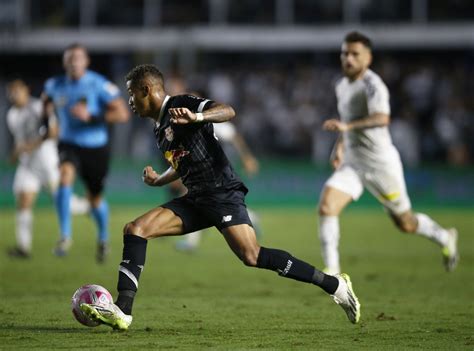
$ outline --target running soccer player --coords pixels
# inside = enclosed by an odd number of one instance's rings
[[[56,198],[56,205],[60,228],[60,238],[53,252],[58,256],[65,256],[71,245],[71,218],[69,209],[73,183],[78,172],[84,182],[87,190],[87,194],[91,207],[91,212],[98,229],[97,262],[102,263],[105,259],[108,249],[108,206],[102,195],[106,176],[108,171],[110,155],[109,146],[108,123],[126,122],[129,117],[129,112],[117,86],[98,73],[88,70],[89,56],[85,46],[78,44],[73,44],[64,51],[63,58],[63,63],[66,74],[47,80],[43,96],[45,111],[51,111],[53,106],[58,117],[59,133],[60,185]]]
[[[451,271],[456,267],[459,257],[457,247],[457,232],[454,228],[444,229],[425,214],[412,212],[410,200],[407,193],[401,160],[398,152],[392,143],[388,128],[390,121],[389,93],[387,87],[378,75],[369,69],[372,59],[371,40],[361,33],[351,32],[346,36],[342,45],[340,58],[344,77],[336,84],[337,107],[341,119],[330,119],[324,122],[323,127],[327,131],[340,132],[340,136],[331,157],[335,171],[323,187],[319,207],[319,232],[323,259],[326,267],[325,272],[335,274],[340,272],[338,246],[340,234],[338,216],[349,203],[358,199],[365,187],[381,202],[396,225],[401,231],[420,235],[433,241],[441,247],[444,264],[447,271]]]
[[[327,275],[284,251],[259,246],[244,201],[247,189],[235,173],[214,134],[213,123],[222,123],[234,117],[234,110],[230,106],[189,95],[170,96],[165,93],[162,73],[153,65],[139,65],[130,71],[126,77],[131,109],[141,117],[150,117],[154,122],[154,128],[157,144],[171,166],[159,175],[150,165],[143,169],[143,181],[150,186],[162,186],[180,177],[188,190],[187,194],[153,209],[125,225],[123,232],[123,256],[119,268],[117,301],[107,306],[83,303],[80,308],[91,318],[120,330],[127,330],[132,321],[132,306],[145,261],[147,240],[158,237],[184,234],[214,226],[221,232],[231,249],[245,265],[276,271],[281,276],[304,282],[315,284],[334,297],[335,302],[341,306],[352,323],[358,323],[360,315],[360,306],[354,293],[348,274],[333,276]]]
[[[39,190],[43,187],[52,194],[56,191],[59,180],[57,148],[55,138],[57,131],[54,115],[49,119],[48,123],[42,118],[42,104],[40,100],[31,96],[27,85],[21,80],[14,80],[7,85],[7,94],[12,106],[7,113],[7,126],[14,138],[14,147],[11,158],[18,163],[14,178],[13,187],[17,205],[16,220],[16,246],[8,251],[9,256],[23,258],[30,258],[32,247],[32,232],[33,216],[32,209]],[[49,128],[45,128],[47,123]]]

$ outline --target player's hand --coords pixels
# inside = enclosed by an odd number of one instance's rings
[[[178,124],[185,124],[194,123],[197,119],[197,118],[196,114],[192,112],[187,108],[171,108],[168,110],[171,116],[171,120],[170,118],[171,123]]]
[[[324,122],[322,128],[325,130],[335,132],[344,132],[349,130],[349,128],[348,124],[337,119],[329,119]]]
[[[86,123],[90,121],[92,117],[87,108],[87,103],[82,101],[77,103],[72,107],[71,106],[70,112],[74,118]]]
[[[156,186],[158,185],[157,182],[159,178],[159,174],[155,171],[153,169],[151,166],[146,166],[143,170],[142,180],[143,180],[145,184],[152,186]]]

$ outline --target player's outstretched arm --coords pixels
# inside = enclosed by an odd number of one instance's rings
[[[235,111],[231,106],[224,104],[213,103],[210,108],[205,111],[201,113],[195,113],[191,112],[188,108],[170,108],[169,112],[171,116],[171,122],[175,124],[185,124],[205,122],[220,123],[228,121],[232,119],[235,115]]]
[[[372,128],[376,127],[380,127],[389,125],[390,121],[390,116],[385,113],[374,113],[367,116],[347,123],[343,122],[338,119],[330,119],[325,121],[323,125],[323,129],[325,130],[337,132],[343,132],[353,130]]]
[[[252,153],[246,142],[242,135],[237,132],[232,139],[232,143],[237,151],[240,157],[242,163],[247,174],[250,176],[252,176],[259,172],[259,162]]]
[[[142,178],[144,182],[148,185],[153,186],[162,186],[170,183],[178,179],[179,179],[179,174],[171,167],[163,173],[159,174],[150,166],[146,166],[143,170],[143,174]]]

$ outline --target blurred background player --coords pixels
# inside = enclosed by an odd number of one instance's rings
[[[251,177],[257,174],[259,170],[259,164],[257,160],[250,150],[242,135],[237,130],[232,122],[228,121],[228,122],[214,124],[214,133],[222,145],[224,150],[228,156],[236,153],[240,160],[247,176]],[[177,242],[175,246],[178,251],[192,252],[198,248],[202,235],[202,231],[196,231],[198,232],[189,233]],[[261,237],[261,229],[259,223],[259,216],[253,211],[248,208],[248,213],[257,235],[257,239]],[[178,184],[182,184],[180,181]]]
[[[453,229],[444,229],[425,214],[412,212],[411,203],[406,190],[402,164],[397,150],[392,143],[388,127],[390,120],[389,92],[381,78],[369,68],[372,61],[372,46],[369,38],[357,32],[351,32],[345,36],[340,55],[342,70],[345,76],[336,85],[337,106],[340,119],[330,119],[324,122],[323,129],[341,133],[333,151],[332,163],[336,170],[326,183],[321,194],[319,208],[319,233],[323,257],[327,272],[334,274],[340,272],[338,246],[340,233],[338,216],[349,203],[358,199],[366,187],[382,204],[398,228],[404,232],[417,234],[432,240],[442,248],[443,261],[447,271],[451,271],[456,267],[458,259],[457,244],[457,231]]]
[[[26,258],[30,256],[32,247],[32,226],[33,218],[32,209],[38,193],[42,185],[52,194],[56,190],[59,179],[57,150],[54,138],[57,131],[56,123],[52,116],[48,122],[50,128],[46,128],[43,122],[41,101],[30,96],[29,89],[23,81],[15,80],[7,85],[8,98],[12,105],[7,114],[7,125],[14,139],[14,149],[12,153],[12,160],[18,162],[13,184],[13,190],[15,194],[17,207],[16,218],[16,246],[8,251],[10,256]]]
[[[14,139],[14,147],[11,158],[13,162],[18,162],[13,185],[13,191],[15,195],[17,207],[16,222],[16,246],[8,251],[9,256],[26,258],[30,256],[32,248],[32,226],[33,218],[32,209],[39,191],[43,186],[53,197],[58,187],[59,179],[57,145],[55,137],[57,136],[57,127],[56,120],[53,114],[47,120],[43,120],[43,110],[41,100],[31,96],[29,88],[24,81],[17,79],[7,84],[7,98],[12,105],[7,113],[7,126]],[[89,210],[88,202],[75,195],[71,199],[71,210],[73,214],[84,214]]]
[[[53,105],[58,117],[59,131],[60,184],[56,199],[56,204],[60,227],[60,238],[54,251],[57,256],[62,256],[66,255],[71,245],[71,220],[69,208],[73,185],[77,172],[84,182],[87,190],[87,196],[91,206],[91,213],[96,223],[98,230],[97,262],[103,262],[107,251],[109,210],[106,202],[102,195],[109,166],[110,153],[108,123],[126,122],[129,117],[129,113],[117,87],[100,74],[87,69],[89,65],[89,56],[85,47],[80,44],[73,44],[66,49],[63,54],[63,64],[66,74],[49,79],[46,83],[43,97],[46,110]]]

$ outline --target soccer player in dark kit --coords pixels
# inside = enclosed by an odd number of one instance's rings
[[[143,169],[143,181],[150,186],[162,186],[180,178],[188,190],[187,194],[153,209],[125,225],[123,232],[123,259],[119,266],[118,289],[119,294],[116,303],[107,305],[82,304],[80,309],[91,318],[119,330],[127,330],[132,321],[132,306],[137,289],[139,278],[144,266],[148,239],[162,236],[181,235],[214,226],[220,231],[232,250],[246,266],[255,267],[276,271],[281,276],[316,285],[332,296],[335,302],[342,307],[351,323],[358,323],[360,316],[360,305],[354,293],[348,274],[326,275],[311,265],[296,258],[284,251],[262,247],[257,243],[256,236],[245,205],[245,196],[248,190],[236,174],[215,137],[212,123],[220,123],[232,119],[235,114],[233,107],[190,95],[168,96],[164,90],[163,76],[156,66],[147,64],[135,67],[126,76],[130,107],[138,116],[152,118],[155,123],[154,131],[158,145],[171,167],[160,175],[150,165]]]

